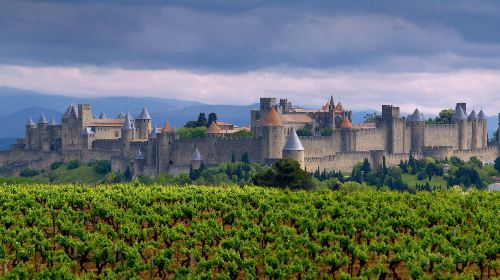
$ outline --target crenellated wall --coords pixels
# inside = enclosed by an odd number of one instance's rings
[[[386,145],[385,134],[386,133],[384,128],[375,128],[371,129],[364,129],[355,131],[355,136],[356,151],[384,150]]]
[[[317,137],[313,136],[299,137],[300,140],[305,150],[305,157],[321,157],[327,155],[331,155],[341,151],[342,146],[341,145],[341,137],[339,131],[334,131],[332,136],[319,136]]]
[[[433,124],[429,125],[425,125],[425,140],[424,138],[425,147],[431,147],[450,146],[456,149],[458,148],[457,131],[457,127],[453,124]]]

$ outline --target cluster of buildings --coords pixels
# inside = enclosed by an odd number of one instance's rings
[[[387,165],[397,165],[402,160],[408,160],[410,153],[417,158],[429,156],[439,160],[455,156],[465,160],[475,156],[484,161],[491,161],[499,156],[500,144],[488,145],[487,118],[483,111],[476,113],[474,109],[469,113],[465,103],[457,103],[452,122],[447,124],[426,124],[423,116],[418,110],[406,117],[401,116],[399,107],[382,105],[382,114],[377,116],[372,124],[352,124],[352,112],[345,109],[343,104],[337,103],[331,97],[322,108],[314,110],[301,109],[285,99],[260,98],[260,107],[250,111],[250,137],[238,137],[231,134],[237,130],[230,124],[219,122],[210,124],[205,138],[181,139],[176,131],[168,122],[160,128],[154,127],[146,107],[134,117],[129,113],[122,113],[115,118],[109,118],[103,113],[95,118],[90,104],[70,105],[62,116],[59,124],[54,118],[49,123],[43,115],[35,123],[30,117],[27,122],[25,138],[18,140],[9,151],[0,152],[0,168],[3,175],[14,175],[27,167],[37,169],[48,169],[52,162],[65,162],[76,159],[85,162],[107,160],[111,162],[113,171],[123,171],[130,167],[135,176],[142,175],[153,176],[160,173],[178,174],[189,170],[190,166],[198,167],[202,162],[210,167],[248,154],[250,161],[271,164],[282,157],[296,159],[306,170],[350,171],[355,164],[367,158],[374,166],[381,165],[384,160]],[[297,136],[298,129],[311,131],[311,136]],[[329,135],[320,135],[326,128],[330,131]]]

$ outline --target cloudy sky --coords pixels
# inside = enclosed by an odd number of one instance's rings
[[[74,96],[140,95],[195,100],[215,104],[247,104],[255,102],[262,96],[287,97],[295,103],[311,107],[320,105],[331,95],[352,110],[378,109],[383,102],[398,105],[406,112],[418,107],[433,114],[443,107],[452,107],[455,102],[464,101],[477,108],[484,107],[490,115],[500,110],[500,0],[455,1],[435,0],[285,1],[234,0],[130,1],[126,0],[92,1],[44,1],[0,0],[0,86],[5,86]]]

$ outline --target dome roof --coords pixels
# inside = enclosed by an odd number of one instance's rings
[[[346,116],[344,116],[340,127],[346,129],[352,129],[353,127],[348,117]]]
[[[218,127],[220,126],[217,126],[216,122],[212,122],[209,127],[207,131],[207,134],[221,134],[224,132]]]
[[[262,126],[283,126],[283,124],[279,115],[274,107],[273,107],[266,117],[266,118],[262,124]]]
[[[195,147],[195,151],[194,149],[191,160],[194,161],[200,161],[202,160],[201,155],[197,147]]]
[[[304,151],[304,148],[301,142],[294,129],[292,127],[289,132],[287,141],[284,146],[283,149],[283,151]]]

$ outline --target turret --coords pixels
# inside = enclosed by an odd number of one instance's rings
[[[135,124],[138,131],[137,132],[137,138],[140,139],[148,139],[149,134],[152,129],[151,118],[146,108],[144,107],[141,112],[139,116],[136,119],[136,120]]]
[[[80,126],[82,129],[88,125],[93,119],[92,113],[91,110],[91,105],[89,104],[79,104],[78,107],[78,117],[80,122]]]
[[[48,122],[44,114],[43,115],[43,112],[38,120],[37,125],[38,123],[38,127],[42,127],[45,128],[48,124]]]
[[[462,103],[458,103],[456,107],[455,113],[453,117],[453,121],[456,127],[457,131],[458,149],[461,150],[467,150],[467,118],[462,108],[463,108]]]
[[[108,118],[104,111],[102,110],[98,118],[99,119],[107,119]]]
[[[280,117],[276,110],[273,107],[261,125],[262,126],[263,148],[263,159],[277,159],[282,158],[282,149],[284,144],[285,136],[285,129],[283,125]]]
[[[134,122],[131,115],[127,112],[124,122],[123,126],[121,130],[121,137],[123,145],[123,151],[126,156],[129,154],[130,148],[130,142],[135,139],[135,133]]]
[[[156,126],[154,126],[149,136],[148,141],[147,160],[147,165],[152,165],[156,164],[157,152],[157,144],[156,146],[157,138],[157,130]]]
[[[478,131],[482,136],[478,145],[481,147],[487,147],[488,135],[488,126],[487,122],[488,119],[486,115],[483,110],[481,110],[478,115]]]
[[[292,159],[297,161],[304,170],[305,166],[305,161],[304,148],[301,142],[294,129],[295,128],[291,128],[289,132],[287,141],[285,144],[283,148],[283,158]]]
[[[27,121],[26,124],[26,130],[25,134],[26,142],[26,148],[30,148],[31,149],[36,148],[37,144],[37,138],[36,134],[37,130],[36,124],[35,124],[30,116]]]
[[[134,156],[133,161],[133,176],[136,177],[137,177],[143,174],[144,168],[144,163],[145,159],[140,149],[141,148],[139,148]]]
[[[356,144],[355,142],[355,138],[352,124],[349,119],[347,115],[344,115],[342,121],[340,128],[341,138],[342,147],[342,151],[347,152],[355,151]]]
[[[405,128],[405,121],[400,116],[400,108],[392,105],[382,105],[382,125],[385,126],[386,134],[386,149],[388,153],[400,153],[405,152],[403,133],[402,132]]]
[[[192,156],[190,162],[191,165],[193,169],[199,169],[203,160],[200,153],[198,148],[196,146],[192,154]]]
[[[176,136],[175,132],[169,122],[166,122],[165,126],[161,129],[161,133],[157,134],[156,139],[156,147],[158,156],[156,161],[157,173],[163,173],[168,172],[170,164],[173,164],[172,158],[171,149],[174,143]]]
[[[411,132],[411,150],[413,153],[417,153],[421,152],[424,147],[425,131],[425,120],[423,115],[417,108],[414,112],[407,120],[410,126]]]
[[[481,148],[482,144],[482,129],[478,128],[478,123],[479,121],[474,109],[473,109],[468,117],[468,122],[471,123],[471,132],[472,130],[471,137],[471,149],[474,149]]]

